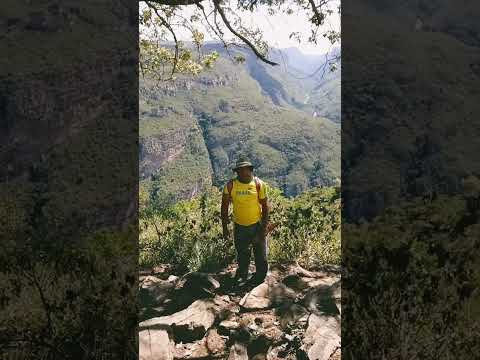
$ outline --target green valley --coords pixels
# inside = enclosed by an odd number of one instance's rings
[[[179,76],[174,82],[156,83],[147,79],[140,79],[140,178],[143,186],[157,201],[166,202],[190,198],[213,185],[221,186],[232,176],[231,165],[240,155],[248,156],[257,166],[257,174],[273,186],[282,190],[285,195],[294,196],[312,187],[333,185],[339,182],[340,172],[340,128],[338,122],[339,116],[333,109],[328,110],[334,115],[331,119],[312,115],[316,100],[328,101],[319,96],[325,82],[334,89],[336,76],[331,76],[322,83],[316,77],[301,81],[281,67],[269,67],[243,52],[246,62],[238,64],[223,55],[212,68],[195,77]],[[207,44],[211,48],[222,51],[218,44]],[[304,101],[308,96],[312,97],[309,106],[305,106]]]

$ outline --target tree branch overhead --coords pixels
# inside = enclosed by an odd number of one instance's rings
[[[141,25],[151,30],[140,33],[141,38],[156,45],[149,46],[152,59],[160,59],[160,66],[172,70],[170,79],[174,78],[174,72],[196,74],[204,68],[209,68],[219,55],[215,50],[205,57],[201,51],[206,35],[208,40],[214,40],[222,42],[227,51],[227,56],[231,58],[232,54],[228,51],[231,46],[239,46],[250,50],[261,61],[272,66],[280,64],[268,58],[269,43],[264,40],[263,31],[256,26],[243,24],[244,13],[253,13],[262,8],[267,10],[269,16],[282,13],[295,17],[300,12],[311,29],[310,35],[294,32],[299,43],[303,41],[313,44],[317,44],[317,40],[322,36],[330,41],[332,45],[340,40],[340,31],[322,28],[329,16],[337,11],[329,3],[336,4],[337,0],[295,0],[291,2],[284,0],[150,0],[138,0],[147,6],[142,9],[148,9],[140,13]],[[191,48],[180,40],[190,41],[197,45],[196,50],[199,54],[196,60],[192,60]],[[166,44],[171,41],[173,36],[175,47],[175,55]],[[186,28],[191,34],[192,40],[185,39],[183,34]],[[245,61],[244,55],[234,56],[240,62]],[[154,47],[158,47],[158,57]],[[153,33],[155,37],[148,37]],[[190,8],[185,12],[186,7]]]

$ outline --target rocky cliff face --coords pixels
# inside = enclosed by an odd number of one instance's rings
[[[189,91],[193,89],[205,90],[222,86],[233,86],[239,81],[239,77],[235,74],[225,74],[221,75],[217,75],[212,77],[200,76],[197,78],[183,78],[181,77],[173,82],[169,82],[158,85],[155,90],[142,87],[140,94],[142,96],[148,96],[152,99],[158,100],[160,96],[164,95],[167,96],[176,96],[179,91]]]
[[[175,201],[181,199],[188,199],[205,190],[212,185],[212,171],[207,148],[201,131],[192,114],[179,110],[172,106],[165,106],[154,100],[151,107],[144,107],[140,117],[139,160],[139,173],[141,182],[148,184],[150,193],[162,201]],[[159,93],[152,93],[154,97]]]
[[[181,129],[172,129],[162,134],[146,137],[142,137],[140,143],[140,175],[141,179],[148,178],[160,170],[168,163],[178,158],[186,150],[188,139],[188,132]]]

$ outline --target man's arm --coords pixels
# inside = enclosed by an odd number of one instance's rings
[[[221,214],[221,218],[222,222],[223,232],[224,239],[228,239],[230,236],[228,228],[228,221],[229,223],[228,214],[229,206],[230,202],[230,198],[229,194],[224,194],[222,195]]]

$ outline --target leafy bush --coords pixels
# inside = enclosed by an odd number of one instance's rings
[[[191,271],[215,271],[236,259],[233,241],[223,241],[220,214],[221,192],[215,187],[192,200],[179,202],[172,206],[168,206],[152,201],[148,202],[142,196],[140,228],[140,265],[147,267],[162,263],[170,263],[180,272]],[[271,206],[271,222],[276,226],[269,237],[269,260],[273,262],[296,261],[309,265],[320,263],[338,264],[340,260],[340,192],[338,188],[317,188],[292,199],[285,198],[278,189],[269,188],[268,193]]]
[[[340,198],[339,188],[329,187],[317,188],[305,192],[291,200],[286,200],[277,192],[269,192],[272,204],[272,212],[271,220],[276,227],[270,241],[270,259],[277,262],[288,261],[297,261],[307,266],[315,264],[339,264],[341,259]]]
[[[206,271],[215,269],[230,262],[234,256],[233,244],[225,242],[222,238],[222,230],[220,218],[220,208],[221,194],[215,187],[190,201],[181,201],[172,206],[163,207],[157,203],[150,203],[141,211],[140,230],[140,266],[152,266],[159,263],[170,263],[180,272],[198,270]]]

